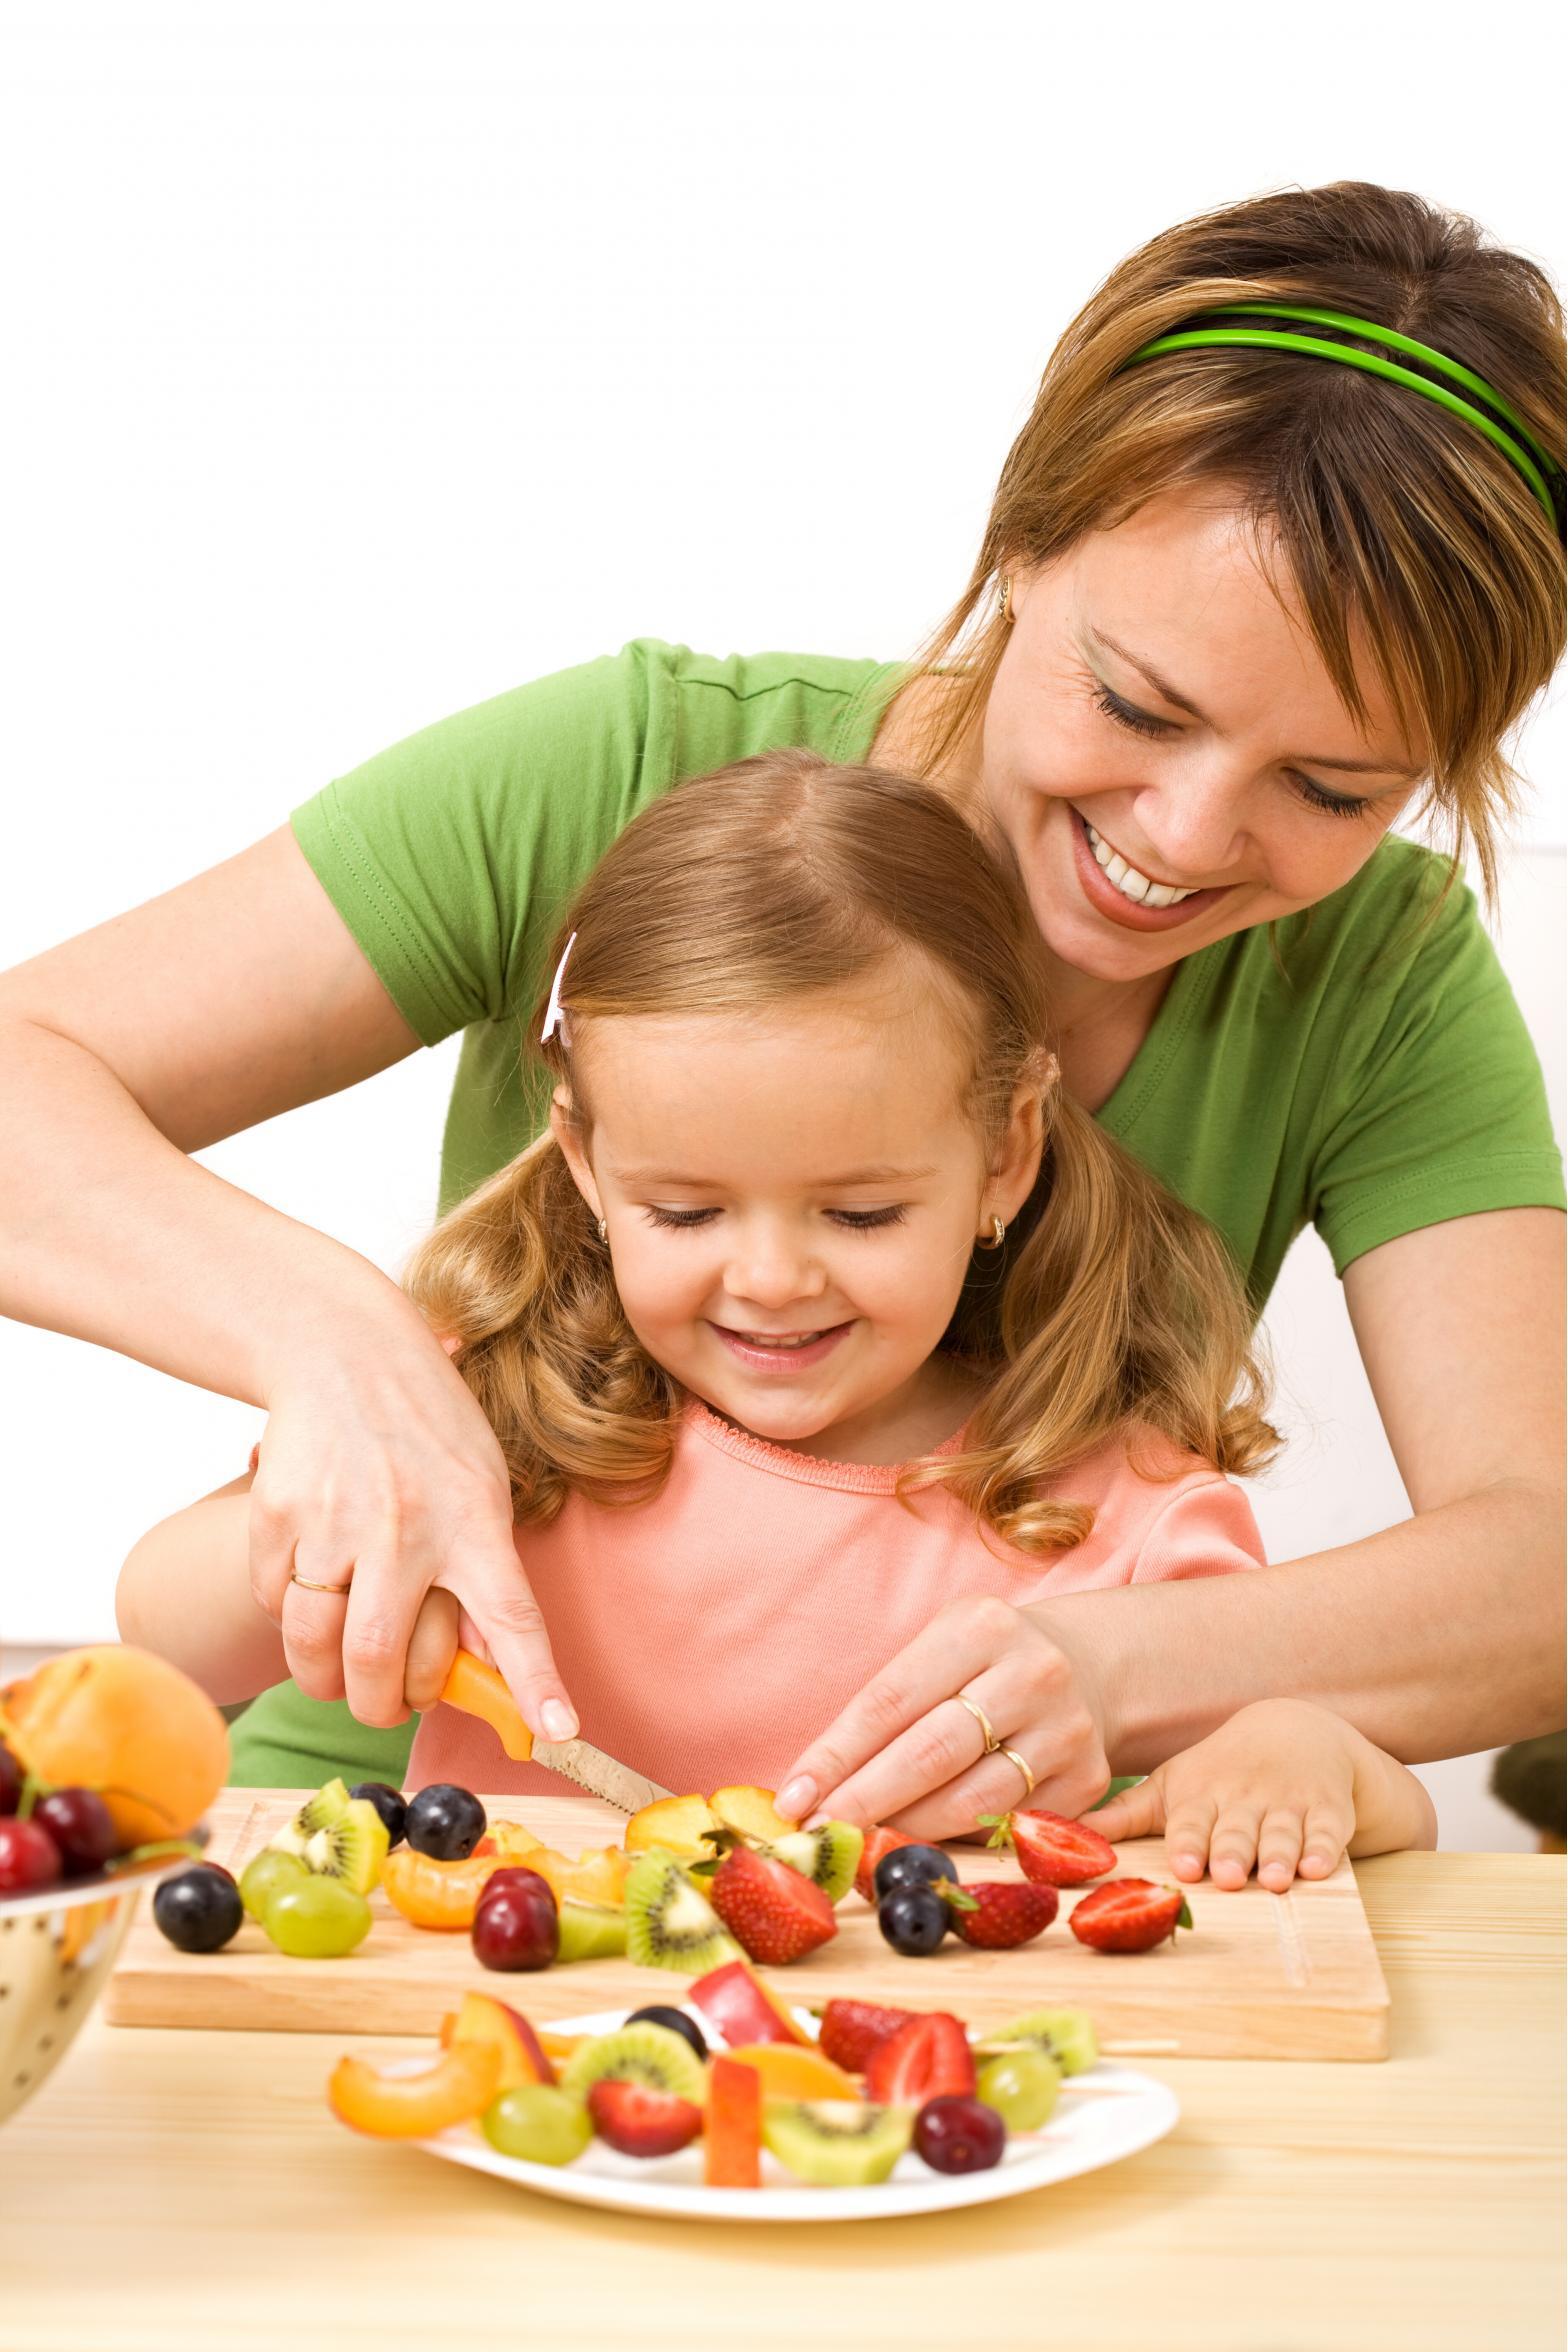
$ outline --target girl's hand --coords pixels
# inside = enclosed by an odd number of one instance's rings
[[[1341,1718],[1309,1702],[1289,1700],[1250,1704],[1209,1737],[1163,1764],[1136,1787],[1120,1793],[1092,1815],[1092,1825],[1112,1842],[1164,1832],[1169,1866],[1177,1879],[1198,1880],[1207,1868],[1215,1884],[1232,1890],[1245,1885],[1255,1863],[1260,1884],[1277,1892],[1288,1888],[1297,1874],[1309,1880],[1329,1876],[1346,1854],[1365,1855],[1436,1844],[1436,1814],[1430,1798],[1415,1777]]]
[[[425,1596],[439,1585],[461,1603],[471,1627],[471,1646],[495,1662],[534,1733],[551,1741],[575,1736],[578,1723],[553,1661],[547,1632],[514,1550],[509,1479],[495,1435],[443,1349],[410,1306],[406,1323],[349,1347],[313,1351],[308,1374],[272,1395],[250,1505],[251,1587],[258,1605],[281,1628],[289,1671],[312,1698],[345,1698],[359,1721],[385,1728],[404,1720],[410,1674],[424,1687],[432,1671],[428,1641],[411,1660],[410,1643]],[[310,1590],[295,1577],[345,1591]]]
[[[1104,1735],[1104,1709],[1087,1660],[1069,1654],[1025,1612],[992,1596],[976,1596],[953,1603],[887,1664],[792,1767],[778,1795],[779,1810],[791,1818],[834,1816],[863,1826],[879,1821],[931,1840],[972,1832],[981,1813],[1006,1811],[1024,1801],[1024,1778],[1008,1756],[986,1753],[982,1725],[963,1700],[984,1713],[999,1744],[1016,1749],[1036,1778],[1029,1802],[1076,1816],[1101,1794],[1109,1776]]]

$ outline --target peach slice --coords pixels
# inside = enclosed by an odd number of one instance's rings
[[[533,1738],[500,1672],[461,1648],[456,1652],[439,1700],[487,1722],[494,1729],[508,1758],[525,1763],[532,1756]]]
[[[761,2117],[763,2085],[757,2070],[716,2054],[709,2069],[704,2147],[705,2185],[729,2188],[757,2188],[760,2184]]]
[[[792,1833],[797,1825],[784,1819],[776,1810],[773,1791],[749,1786],[732,1786],[714,1792],[708,1799],[708,1805],[724,1828],[731,1831],[747,1843],[769,1844]]]
[[[470,2042],[493,2042],[501,2050],[501,2065],[496,2087],[498,2093],[532,2084],[553,2084],[555,2071],[530,2022],[508,2004],[491,1995],[470,1990],[464,1996],[460,2009],[444,2018],[440,2037],[444,2048]]]
[[[452,2045],[433,2065],[413,2074],[390,2075],[363,2059],[347,2055],[339,2061],[328,2081],[328,2104],[341,2121],[374,2137],[423,2138],[478,2115],[495,2095],[502,2064],[502,2046],[495,2040],[472,2040]]]
[[[623,1904],[625,1880],[631,1861],[621,1847],[607,1846],[570,1859],[549,1847],[533,1847],[522,1858],[528,1867],[547,1880],[560,1903],[569,1902],[600,1908],[618,1908]]]
[[[662,1798],[629,1817],[623,1839],[628,1854],[659,1848],[682,1861],[712,1861],[715,1841],[721,1824],[702,1795]]]
[[[858,2082],[816,2048],[773,2041],[731,2049],[725,2054],[728,2060],[748,2066],[760,2076],[764,2097],[791,2100],[856,2100],[861,2095]]]

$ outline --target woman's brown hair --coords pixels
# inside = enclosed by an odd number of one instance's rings
[[[1135,1434],[1155,1469],[1162,1439],[1227,1471],[1253,1468],[1272,1446],[1243,1293],[1218,1237],[1098,1128],[1057,1083],[1041,942],[1020,880],[933,788],[874,768],[835,768],[808,752],[778,751],[674,788],[622,831],[562,917],[551,966],[575,933],[563,989],[569,1033],[536,1046],[546,1005],[537,1006],[526,1034],[592,1143],[591,1036],[596,1021],[654,1016],[749,1014],[811,999],[875,973],[909,992],[923,987],[960,1044],[968,1082],[954,1115],[972,1117],[989,1151],[1000,1142],[1019,1083],[1039,1086],[1048,1136],[1039,1177],[1001,1252],[975,1252],[944,1344],[988,1376],[962,1451],[909,1466],[902,1490],[947,1485],[1008,1542],[1037,1553],[1081,1541],[1093,1513],[1042,1490],[1098,1444]],[[457,1339],[456,1365],[498,1433],[521,1521],[549,1521],[573,1487],[606,1504],[644,1501],[669,1470],[683,1394],[677,1381],[645,1353],[622,1313],[608,1251],[555,1139],[548,1134],[451,1211],[416,1255],[404,1279],[434,1328]]]
[[[936,773],[977,722],[1007,638],[995,588],[999,574],[1050,564],[1087,532],[1112,528],[1157,494],[1204,479],[1236,486],[1265,553],[1283,558],[1328,671],[1353,717],[1365,717],[1352,656],[1356,631],[1410,736],[1453,856],[1473,849],[1489,896],[1494,888],[1498,826],[1516,807],[1506,741],[1555,666],[1563,645],[1563,552],[1541,507],[1514,465],[1475,429],[1409,389],[1309,356],[1243,348],[1185,350],[1129,367],[1144,344],[1230,302],[1292,301],[1363,317],[1421,340],[1482,376],[1511,403],[1560,465],[1564,402],[1563,313],[1549,280],[1534,262],[1490,242],[1474,221],[1373,183],[1344,182],[1246,201],[1171,228],[1119,264],[1067,329],[1048,362],[1032,412],[1006,460],[970,584],[921,653],[919,665],[957,673],[918,755],[921,772]]]

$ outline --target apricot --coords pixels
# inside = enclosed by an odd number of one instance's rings
[[[0,1690],[0,1734],[29,1771],[51,1786],[82,1786],[101,1795],[124,1847],[188,1835],[225,1782],[229,1755],[227,1731],[219,1709],[184,1672],[160,1657],[129,1645],[101,1645],[67,1652]]]

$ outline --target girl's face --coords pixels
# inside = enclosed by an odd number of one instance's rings
[[[994,1167],[988,1171],[982,1136],[959,1102],[966,1074],[951,1030],[929,988],[908,985],[881,974],[870,984],[753,1016],[633,1018],[580,1023],[576,1052],[593,1125],[585,1148],[557,1102],[551,1122],[582,1192],[608,1226],[615,1278],[628,1321],[648,1355],[710,1406],[758,1436],[832,1457],[876,1459],[876,1434],[936,1399],[952,1374],[930,1361],[952,1314],[977,1236],[990,1234],[993,1211],[1008,1221],[1027,1196],[1041,1156],[1038,1094],[1022,1088]]]
[[[1364,661],[1357,666],[1369,713],[1363,728],[1346,712],[1285,581],[1283,603],[1260,568],[1246,521],[1209,485],[1153,500],[1117,529],[1089,535],[1049,568],[1011,578],[1013,625],[987,704],[982,733],[980,795],[1016,852],[1045,943],[1065,965],[1103,980],[1136,983],[1223,936],[1296,912],[1343,886],[1365,862],[1420,782],[1415,754]]]

